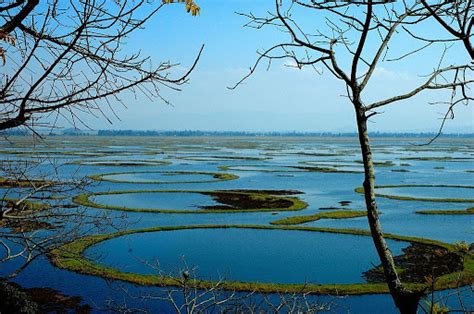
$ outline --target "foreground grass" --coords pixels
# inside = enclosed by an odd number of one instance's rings
[[[76,240],[51,251],[49,255],[51,262],[57,267],[84,274],[103,277],[110,280],[119,280],[145,286],[179,286],[181,280],[170,276],[158,275],[148,275],[124,272],[114,268],[99,264],[84,257],[84,253],[89,247],[110,239],[132,234],[152,232],[163,232],[176,230],[199,229],[223,229],[232,228],[270,230],[293,230],[311,232],[320,232],[344,234],[363,236],[371,236],[368,231],[353,229],[342,229],[286,226],[232,225],[197,225],[193,226],[180,226],[158,227],[135,230],[129,230],[108,234],[87,236]],[[332,284],[286,284],[232,281],[225,281],[220,284],[220,288],[237,291],[252,291],[264,293],[304,293],[342,295],[355,295],[364,294],[387,293],[389,288],[383,283]],[[435,280],[435,290],[456,288],[460,285],[471,284],[474,280],[474,260],[472,254],[466,253],[464,260],[464,271],[441,276]],[[456,246],[438,241],[428,239],[395,235],[391,234],[385,234],[385,238],[407,242],[425,244],[446,249],[453,252],[457,252]],[[191,280],[188,284],[199,289],[208,289],[215,286],[215,282],[200,280]],[[407,283],[406,287],[410,289],[419,290],[427,288],[423,283]]]
[[[310,222],[316,221],[322,219],[346,219],[351,218],[362,217],[366,216],[366,211],[341,210],[336,211],[318,213],[313,215],[297,216],[289,217],[270,222],[273,225],[297,225]]]

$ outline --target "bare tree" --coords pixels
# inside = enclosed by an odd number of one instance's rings
[[[40,160],[38,156],[33,161],[9,160],[4,160],[0,166],[0,173],[9,177],[1,176],[0,217],[0,264],[9,263],[8,272],[0,273],[0,280],[10,279],[16,276],[36,259],[53,249],[88,233],[95,232],[104,232],[108,230],[116,230],[126,226],[125,215],[113,215],[106,211],[88,210],[72,204],[71,197],[90,186],[89,180],[74,174],[65,179],[62,173],[61,165],[55,165],[50,160],[46,161]]]
[[[406,27],[403,29],[412,37],[424,43],[422,50],[436,43],[440,43],[451,44],[457,42],[461,42],[470,58],[474,63],[474,50],[472,42],[474,21],[474,8],[472,0],[466,1],[461,0],[449,1],[444,0],[440,1],[427,2],[426,0],[420,0],[425,10],[421,10],[418,14],[420,18],[418,23],[425,22],[431,23],[435,22],[445,30],[446,38],[432,38],[427,35],[418,34]],[[440,126],[436,135],[423,145],[430,144],[441,135],[447,120],[451,120],[455,118],[454,107],[460,104],[468,105],[466,102],[474,100],[468,94],[465,88],[453,88],[449,102],[437,102],[433,104],[443,104],[447,106],[445,113],[441,120]],[[458,77],[454,76],[452,80],[456,81]],[[462,97],[458,97],[457,93],[462,93]]]
[[[0,56],[4,62],[0,72],[0,131],[24,126],[34,132],[39,127],[55,127],[58,118],[67,119],[75,128],[82,123],[81,113],[100,115],[110,122],[116,104],[124,104],[121,97],[124,93],[166,101],[162,94],[163,89],[179,91],[188,80],[200,57],[203,47],[198,52],[192,64],[184,71],[175,63],[165,61],[154,64],[152,59],[127,46],[126,40],[145,26],[164,6],[174,2],[185,3],[187,11],[194,15],[200,14],[200,7],[193,0],[165,1],[127,0],[110,1],[104,0],[72,0],[68,1],[48,0],[14,0],[0,2]],[[3,279],[14,277],[38,257],[60,244],[97,229],[124,227],[121,220],[118,226],[108,212],[81,209],[70,204],[70,196],[89,186],[87,180],[76,176],[66,179],[60,173],[61,168],[53,159],[36,156],[33,148],[30,161],[22,162],[16,159],[2,161],[0,169],[1,196],[0,205],[0,263],[14,262],[16,266],[9,274],[2,273]],[[42,172],[37,169],[47,169]]]
[[[426,13],[426,6],[418,1],[395,1],[375,0],[353,1],[301,1],[297,0],[287,1],[275,0],[275,12],[263,17],[258,17],[252,14],[241,14],[250,20],[245,26],[260,29],[266,27],[273,27],[288,35],[288,40],[278,43],[259,53],[259,57],[246,76],[230,88],[235,88],[249,78],[260,64],[281,59],[291,59],[296,68],[311,67],[318,73],[325,69],[345,85],[347,96],[355,111],[360,145],[365,175],[363,185],[368,221],[373,241],[381,262],[387,284],[395,304],[402,313],[416,313],[420,299],[424,295],[424,291],[413,291],[406,288],[399,278],[392,254],[385,240],[375,196],[375,171],[370,142],[367,122],[384,108],[409,99],[424,91],[437,90],[451,91],[450,105],[460,102],[468,103],[473,98],[469,94],[469,89],[473,82],[472,75],[473,67],[469,62],[457,64],[448,62],[441,57],[447,52],[445,48],[440,59],[433,59],[434,68],[419,85],[406,92],[372,102],[367,101],[367,87],[373,79],[374,72],[384,62],[401,62],[424,49],[418,48],[402,55],[397,49],[388,50],[397,38],[413,39],[414,30],[420,23],[433,16]],[[314,14],[313,20],[322,22],[310,26],[299,23],[298,17],[304,14]],[[472,7],[467,6],[462,19],[472,20]],[[437,39],[430,39],[429,44],[438,44]],[[465,34],[457,39],[465,42]],[[389,57],[393,52],[399,55]],[[455,9],[451,14],[459,13]],[[466,32],[472,28],[467,26]],[[444,11],[443,16],[449,14]]]
[[[168,307],[166,311],[178,314],[211,313],[282,313],[306,313],[337,312],[337,300],[342,297],[329,297],[322,301],[318,296],[308,294],[304,285],[300,292],[292,293],[265,294],[253,291],[245,292],[230,290],[226,287],[225,279],[219,279],[206,288],[196,288],[201,280],[197,275],[195,269],[188,266],[185,262],[182,270],[175,274],[166,274],[160,268],[158,261],[150,262],[145,260],[145,264],[161,276],[171,277],[175,280],[174,285],[164,284],[158,292],[140,291],[131,292],[126,286],[120,284],[116,287],[110,286],[124,294],[125,299],[138,301],[142,303],[157,302]],[[116,299],[106,301],[109,311],[123,313],[137,312],[149,313],[144,307],[133,307],[125,302],[119,304]]]
[[[443,27],[452,38],[445,41],[461,41],[465,48],[471,59],[474,60],[474,48],[472,42],[472,33],[474,25],[473,4],[472,0],[456,0],[446,1],[448,0],[435,1],[430,3],[425,0],[419,0],[427,11],[421,13],[422,16],[431,17],[442,27]],[[413,35],[415,37],[428,43],[435,41],[439,41],[441,39],[431,39]]]
[[[145,25],[168,1],[158,4],[143,0],[115,1],[96,0],[64,1],[50,0],[40,5],[38,0],[13,1],[0,7],[0,38],[8,44],[0,52],[5,63],[0,74],[0,130],[14,128],[22,125],[31,127],[39,116],[47,116],[50,122],[62,117],[68,120],[75,126],[82,121],[77,112],[84,112],[92,114],[101,113],[104,119],[110,120],[109,113],[103,112],[107,106],[113,114],[113,103],[124,103],[120,97],[124,92],[165,100],[161,93],[163,88],[180,90],[180,86],[187,82],[189,75],[196,65],[202,50],[198,52],[196,59],[184,73],[177,72],[177,64],[166,61],[154,65],[150,57],[143,57],[139,51],[124,49],[126,45],[125,40]],[[193,1],[186,1],[187,8],[194,14],[199,14],[199,8]]]

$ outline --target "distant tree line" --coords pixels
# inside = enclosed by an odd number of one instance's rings
[[[48,132],[47,136],[155,136],[198,137],[212,136],[223,137],[229,136],[244,137],[338,137],[342,138],[349,137],[358,137],[357,133],[353,132],[308,132],[286,131],[257,132],[245,131],[212,131],[190,130],[173,131],[169,130],[158,131],[156,130],[103,130],[82,132],[74,129],[68,129],[61,131],[57,130],[53,133]],[[408,138],[431,138],[436,135],[436,132],[374,132],[372,136],[380,138],[395,138],[399,137]],[[31,131],[16,129],[0,133],[0,135],[15,136],[31,136]],[[474,133],[447,133],[440,136],[448,138],[474,138]]]

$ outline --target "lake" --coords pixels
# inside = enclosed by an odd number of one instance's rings
[[[32,149],[28,138],[13,137],[0,148],[4,165],[19,163],[23,160],[36,160],[37,155],[60,166],[58,174],[65,179],[89,176],[95,180],[88,189],[91,194],[89,200],[104,207],[103,211],[122,224],[122,230],[136,230],[154,227],[235,225],[240,228],[204,228],[137,233],[120,236],[98,243],[87,249],[84,254],[89,260],[127,272],[152,275],[158,271],[149,264],[159,265],[159,272],[178,275],[184,264],[189,265],[201,279],[284,284],[348,284],[365,282],[363,273],[379,263],[370,237],[357,235],[289,230],[254,229],[249,226],[271,226],[272,221],[288,217],[310,215],[341,210],[365,210],[363,195],[354,190],[362,185],[363,177],[360,152],[356,138],[264,137],[86,137],[52,137],[40,142]],[[450,243],[474,241],[473,215],[423,215],[416,212],[424,210],[464,210],[473,206],[474,166],[474,139],[441,139],[428,146],[416,146],[422,139],[388,138],[374,138],[373,145],[382,227],[386,233],[426,238]],[[99,277],[82,275],[53,267],[47,258],[39,258],[14,280],[27,287],[44,286],[82,297],[86,303],[104,306],[106,297],[123,298],[119,290],[111,289],[106,281]],[[363,313],[369,309],[386,308],[388,313],[395,311],[389,295],[347,296],[337,300],[341,308],[350,308],[352,313]],[[368,230],[366,216],[346,219],[321,219],[304,223],[300,227]],[[409,242],[388,240],[393,255],[400,255]],[[35,168],[36,173],[48,178],[53,168],[48,162]],[[166,307],[158,302],[151,302],[146,305],[154,311],[166,311]],[[172,209],[177,212],[130,211],[126,209]],[[292,199],[304,201],[308,206],[292,208]],[[139,289],[132,284],[120,283],[132,291]],[[152,294],[159,287],[139,288]],[[130,304],[140,305],[139,301],[130,299]],[[215,191],[235,191],[229,194]],[[91,213],[98,209],[87,208]]]

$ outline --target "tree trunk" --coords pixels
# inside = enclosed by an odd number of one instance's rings
[[[422,292],[413,292],[404,288],[398,276],[395,266],[392,254],[388,247],[384,237],[379,219],[379,214],[375,197],[375,171],[372,156],[367,127],[367,118],[360,102],[354,104],[356,109],[358,132],[359,139],[364,167],[365,178],[363,183],[365,200],[366,204],[368,221],[370,228],[372,238],[382,265],[386,281],[395,304],[402,314],[408,314],[417,313],[418,304],[423,294]]]

